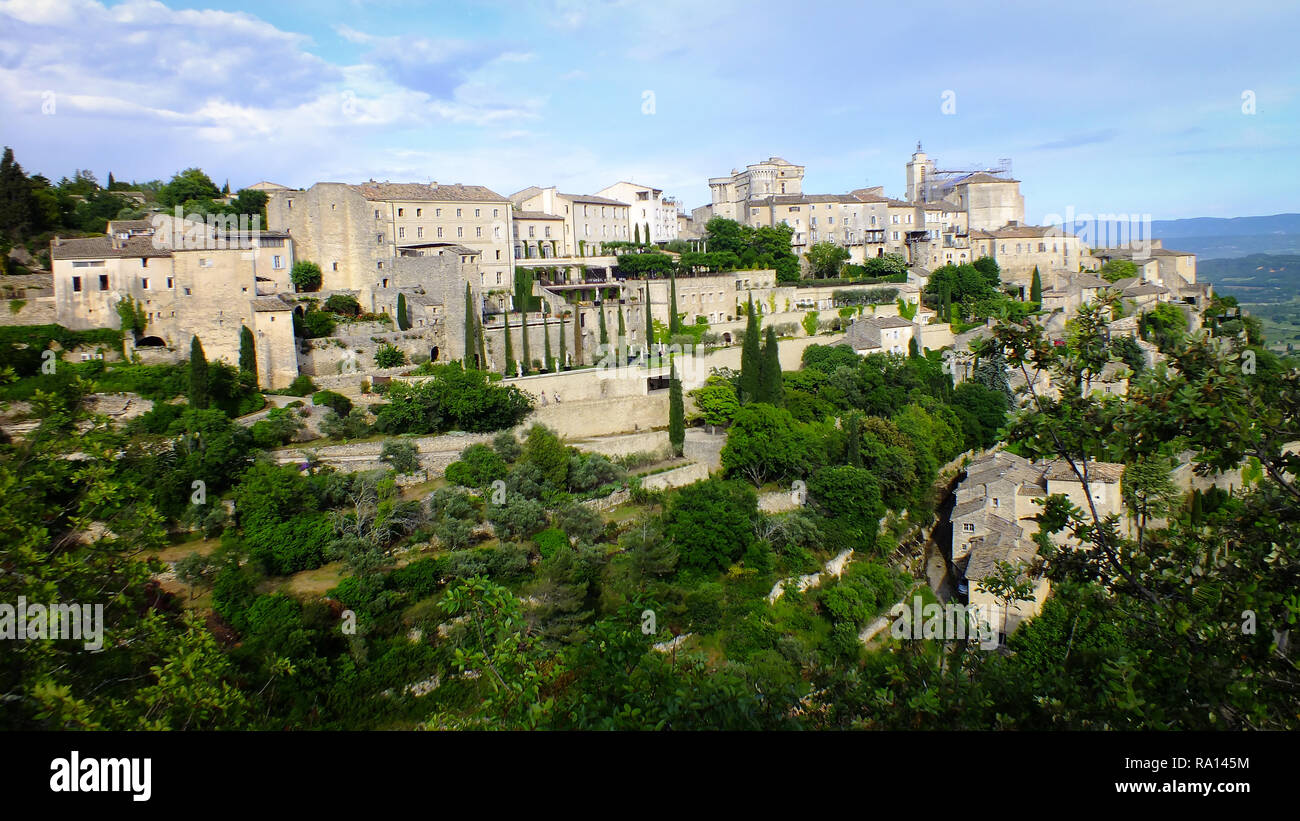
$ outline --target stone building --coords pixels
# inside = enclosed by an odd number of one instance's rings
[[[677,203],[675,199],[663,197],[663,190],[626,181],[620,181],[596,192],[597,196],[627,203],[629,207],[628,215],[630,223],[640,227],[640,236],[642,241],[661,245],[678,238]],[[634,229],[633,238],[638,233]]]
[[[479,252],[479,288],[512,288],[514,267],[511,249],[511,202],[481,185],[370,182],[361,184],[317,183],[307,190],[270,190],[267,209],[270,228],[292,235],[299,258],[317,262],[323,273],[322,291],[346,290],[356,294],[364,309],[374,312],[373,293],[385,277],[385,271],[406,247],[428,247],[432,243],[467,247]]]

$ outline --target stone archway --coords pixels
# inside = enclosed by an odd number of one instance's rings
[[[439,349],[436,345],[430,349],[430,361],[437,361],[439,354]]]

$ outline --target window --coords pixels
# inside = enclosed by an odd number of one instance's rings
[[[384,235],[381,233],[377,235],[377,244],[383,244],[384,239]]]
[[[417,208],[416,211],[416,217],[418,217],[422,216],[422,208]]]
[[[82,284],[81,277],[75,275],[72,279],[72,287],[74,292],[80,292],[82,289]]]
[[[441,208],[435,208],[435,217],[440,217],[441,215]]]
[[[481,215],[481,209],[477,208],[475,209],[474,210],[474,214],[475,218],[479,218]]]
[[[544,235],[547,239],[551,237],[551,227],[547,225],[544,229]]]
[[[528,228],[528,238],[534,238],[535,234],[535,227],[530,225]]]
[[[458,226],[457,229],[457,236],[458,238],[463,237],[463,227]]]
[[[405,228],[403,227],[399,227],[398,230],[398,237],[400,238],[404,238],[405,236]]]
[[[997,510],[1000,506],[1000,500],[996,497],[992,499],[992,507]]]
[[[199,268],[209,268],[213,266],[213,260],[210,258],[199,258]]]
[[[381,261],[377,261],[377,269],[382,270],[385,264]],[[385,282],[387,281],[386,279]]]
[[[192,291],[190,287],[186,287],[183,289],[185,295],[192,295]]]
[[[141,286],[142,290],[149,290],[149,278],[141,278]]]
[[[462,217],[462,210],[464,209],[458,208],[456,210],[456,217],[458,218]]]
[[[397,215],[400,217],[404,216],[404,208],[399,207],[397,210]]]
[[[293,200],[288,198],[287,203],[287,209],[291,211],[293,204]]]
[[[273,255],[273,269],[280,269],[284,267],[282,256],[278,255]]]
[[[423,227],[417,227],[417,238],[423,238]]]
[[[168,290],[174,289],[174,277],[166,277],[166,286]]]
[[[443,233],[443,228],[439,226],[436,230],[436,234],[437,238],[443,238],[444,234]]]
[[[493,210],[493,217],[495,218],[499,217],[499,209],[495,208]]]
[[[963,523],[962,528],[963,532],[974,532],[975,528],[974,523],[966,522],[968,523]]]
[[[495,255],[496,253],[496,259],[499,260],[501,259],[501,252],[500,250],[496,250]]]
[[[482,227],[476,227],[476,237],[482,238]]]
[[[379,209],[375,209],[374,214],[375,219],[377,219],[377,220],[381,218],[381,212]]]
[[[109,286],[109,279],[107,275],[99,275],[98,279],[99,281],[99,288],[102,292],[102,290],[108,290]],[[169,279],[169,288],[170,286],[170,277]]]

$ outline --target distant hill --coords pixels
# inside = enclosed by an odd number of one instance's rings
[[[1197,260],[1197,279],[1212,283],[1216,292],[1236,296],[1240,302],[1258,303],[1273,302],[1288,302],[1300,294],[1300,255],[1281,255],[1254,254],[1235,258]]]
[[[1300,214],[1289,213],[1276,215],[1227,218],[1204,217],[1174,220],[1153,220],[1152,235],[1164,241],[1166,247],[1195,253],[1200,259],[1223,259],[1244,257],[1254,254],[1300,254]]]

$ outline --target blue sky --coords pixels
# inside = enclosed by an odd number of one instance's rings
[[[708,202],[707,179],[774,155],[807,166],[805,191],[825,194],[878,184],[894,197],[903,194],[903,167],[919,138],[942,168],[1012,159],[1032,221],[1053,213],[1150,213],[1153,219],[1300,212],[1300,62],[1294,49],[1300,9],[1294,2],[1065,3],[783,3],[680,0],[480,0],[474,3],[334,0],[191,3],[0,0],[0,142],[13,146],[23,167],[57,179],[81,166],[122,179],[164,178],[195,164],[236,188],[265,178],[288,185],[375,179],[478,183],[507,194],[534,183],[587,193],[624,178],[655,185],[694,207]],[[1253,93],[1255,114],[1243,113],[1244,92]],[[946,91],[956,111],[943,113]]]

